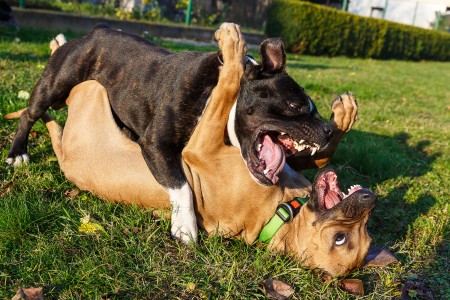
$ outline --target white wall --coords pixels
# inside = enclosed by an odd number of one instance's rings
[[[140,9],[142,5],[142,1],[140,0],[120,0],[120,8],[125,11],[128,12],[132,12],[133,10]]]
[[[450,0],[388,0],[388,5],[385,18],[387,20],[425,28],[432,28],[430,23],[434,22],[437,10],[444,14],[447,7],[450,7]],[[351,0],[349,4],[348,11],[351,13],[363,16],[370,16],[371,11],[371,7],[385,7],[386,0]],[[415,22],[413,25],[414,14],[416,7],[417,4],[416,18],[415,16]]]

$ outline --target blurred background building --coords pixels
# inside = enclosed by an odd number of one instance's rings
[[[353,14],[369,17],[380,18],[396,22],[419,27],[431,29],[435,27],[445,26],[450,13],[450,0],[309,0],[306,1],[339,9],[345,10]],[[216,19],[228,18],[245,26],[255,27],[255,24],[263,25],[264,21],[264,13],[266,8],[273,0],[192,0],[192,12],[194,18],[203,18],[207,15],[212,24]],[[169,19],[183,19],[189,0],[120,0],[120,4],[121,8],[127,11],[132,11],[136,9],[141,9],[146,6],[153,6],[157,5],[162,10],[162,14]],[[91,2],[103,2],[100,0],[87,0]]]
[[[442,19],[450,13],[450,0],[354,0],[349,2],[348,7],[348,12],[359,15],[384,19],[400,23],[426,28],[434,28],[437,18],[439,18],[438,22],[444,24]]]

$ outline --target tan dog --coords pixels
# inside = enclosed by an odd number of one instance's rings
[[[270,238],[269,248],[275,251],[288,253],[298,259],[307,267],[322,270],[331,276],[343,276],[352,270],[363,265],[384,265],[393,261],[393,256],[386,251],[370,247],[371,240],[366,228],[369,215],[375,204],[376,198],[370,191],[355,186],[346,197],[339,189],[334,170],[321,170],[312,186],[302,175],[291,170],[281,173],[283,185],[266,187],[257,184],[251,177],[237,148],[225,145],[224,136],[228,115],[239,91],[239,82],[243,72],[243,62],[246,50],[245,42],[237,26],[233,24],[223,24],[216,34],[224,62],[217,85],[212,92],[211,99],[189,142],[183,152],[184,170],[195,196],[195,206],[198,225],[209,233],[241,238],[250,244],[256,241],[266,224],[273,221],[276,212],[294,220],[285,224]],[[64,130],[47,114],[44,119],[50,132],[53,146],[61,168],[67,178],[81,189],[90,191],[104,199],[129,204],[135,203],[142,206],[165,209],[170,208],[168,195],[151,174],[142,156],[140,147],[124,136],[114,121],[105,89],[95,81],[87,81],[75,87],[67,100],[69,111]],[[344,133],[354,123],[356,106],[353,96],[344,93],[339,101],[333,103],[334,118]],[[283,209],[277,209],[281,203],[290,201],[295,197],[309,197],[308,205],[301,205],[295,201]],[[294,210],[292,215],[286,214],[290,209]],[[12,114],[8,118],[19,117]]]

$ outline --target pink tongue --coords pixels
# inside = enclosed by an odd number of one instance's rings
[[[279,179],[277,175],[280,173],[284,166],[285,162],[285,155],[283,147],[281,145],[273,143],[273,142],[269,135],[265,135],[262,144],[261,150],[259,154],[260,158],[264,161],[266,166],[265,169],[269,171],[264,175],[273,182],[272,183],[276,184]]]

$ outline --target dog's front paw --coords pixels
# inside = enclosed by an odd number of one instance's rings
[[[172,237],[176,238],[185,243],[197,242],[198,229],[197,228],[196,218],[195,214],[193,210],[187,210],[173,209],[171,217],[171,233]]]
[[[352,127],[356,119],[358,111],[358,107],[357,102],[351,92],[347,92],[337,97],[332,103],[332,109],[333,113],[331,121],[333,125],[340,131],[344,132],[348,132]]]
[[[29,160],[30,160],[29,156],[25,153],[25,154],[18,155],[13,157],[8,157],[5,162],[9,165],[13,165],[15,167],[19,167],[19,166],[28,164]]]
[[[240,30],[240,26],[233,23],[223,23],[220,27],[215,33],[215,37],[218,42],[220,50],[221,48],[224,63],[235,61],[243,63],[244,61],[245,54],[247,50],[247,46],[244,38]]]

